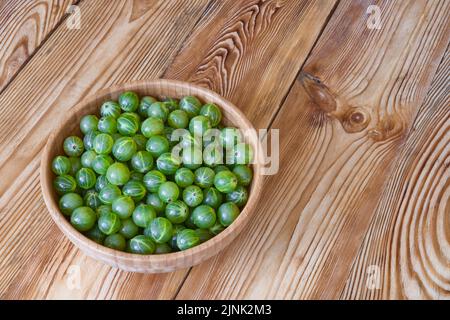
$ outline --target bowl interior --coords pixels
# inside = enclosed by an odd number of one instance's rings
[[[249,135],[243,135],[246,142],[252,145],[254,150],[259,150],[259,142],[253,127],[243,114],[232,104],[212,91],[183,82],[168,80],[157,80],[153,81],[142,81],[118,86],[101,91],[91,97],[86,98],[70,110],[68,114],[62,122],[51,134],[44,152],[41,164],[41,183],[45,201],[53,218],[63,232],[79,247],[87,254],[114,266],[130,271],[147,272],[166,272],[198,263],[215,254],[226,246],[237,234],[243,227],[259,196],[261,187],[260,164],[252,164],[254,176],[249,192],[249,200],[234,223],[218,235],[208,241],[186,251],[157,255],[137,255],[113,250],[95,243],[74,229],[57,207],[59,197],[53,188],[52,183],[55,176],[51,170],[51,161],[55,156],[64,154],[62,145],[65,138],[71,135],[77,135],[81,137],[79,126],[80,121],[83,116],[89,114],[99,114],[99,110],[102,103],[108,100],[117,100],[121,92],[128,90],[132,90],[138,93],[140,97],[148,95],[160,99],[165,97],[180,98],[187,95],[195,95],[204,103],[209,102],[217,104],[221,109],[223,116],[222,124],[236,126],[245,132],[254,132]]]

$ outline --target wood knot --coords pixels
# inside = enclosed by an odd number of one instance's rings
[[[337,104],[334,96],[331,92],[320,80],[320,79],[306,72],[302,72],[299,77],[299,80],[308,95],[314,104],[321,110],[326,113],[330,113],[336,110]]]
[[[360,132],[365,129],[366,129],[369,124],[371,120],[370,114],[364,108],[360,107],[352,107],[345,111],[339,118],[345,131],[349,133],[353,133]]]
[[[400,121],[396,121],[393,117],[389,116],[381,119],[378,123],[375,128],[369,130],[368,134],[369,138],[370,138],[376,141],[382,141],[390,138],[394,136],[399,135],[404,131],[404,127]]]

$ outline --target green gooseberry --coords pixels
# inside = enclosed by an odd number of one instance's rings
[[[111,164],[112,165],[115,161],[108,155],[96,155],[91,164],[91,168],[98,174],[102,175],[106,174],[107,170]]]
[[[194,229],[196,228],[196,225],[194,223],[192,213],[194,208],[188,208],[190,209],[190,213],[187,220],[186,220],[184,224],[187,228]]]
[[[187,219],[189,215],[189,211],[188,207],[184,202],[179,200],[175,200],[167,204],[165,211],[166,218],[170,220],[172,223],[177,224],[182,223]]]
[[[148,115],[148,108],[154,103],[158,101],[153,97],[149,96],[144,96],[141,100],[137,112],[138,110],[138,114],[144,118],[146,118]]]
[[[98,220],[98,226],[101,231],[106,235],[110,235],[116,233],[121,229],[122,225],[121,219],[120,218],[116,213],[110,212],[103,212],[105,213],[101,214]]]
[[[181,250],[186,250],[195,246],[199,244],[200,243],[200,239],[196,232],[194,230],[190,229],[182,229],[177,235],[177,247]]]
[[[213,235],[217,235],[225,229],[225,228],[218,220],[217,218],[215,225],[213,227],[209,228],[209,230]]]
[[[117,198],[112,202],[112,208],[113,212],[117,214],[121,219],[125,219],[131,216],[135,208],[135,204],[132,198],[128,196],[121,196]]]
[[[191,148],[191,149],[196,148],[201,149],[202,147],[202,141],[201,136],[195,136],[186,131],[182,134],[180,144],[184,151],[185,150]]]
[[[144,185],[141,181],[134,180],[130,180],[123,186],[122,190],[123,194],[130,197],[135,201],[137,202],[142,200],[145,196],[147,191]]]
[[[175,129],[183,129],[188,127],[189,123],[189,117],[187,113],[183,110],[178,109],[171,112],[168,117],[167,122],[169,126]]]
[[[105,187],[108,185],[111,185],[107,179],[105,175],[101,175],[99,176],[98,176],[96,181],[95,188],[96,191],[99,192]]]
[[[209,120],[210,119],[204,116],[200,115],[192,118],[189,123],[189,129],[190,133],[194,136],[198,136],[203,137],[203,136],[207,130],[211,129],[211,124]]]
[[[249,167],[245,165],[237,165],[233,168],[233,172],[236,176],[238,180],[238,183],[243,186],[249,186],[251,182],[253,177],[253,173],[250,167]]]
[[[166,205],[159,197],[156,193],[150,193],[147,195],[146,202],[146,203],[152,207],[158,215],[161,215],[163,213],[164,213]]]
[[[144,175],[144,174],[139,172],[133,171],[130,174],[130,180],[134,180],[141,181],[142,183]]]
[[[150,137],[147,141],[146,145],[146,149],[152,156],[156,158],[165,153],[169,151],[170,146],[169,142],[166,137],[159,135],[155,135]]]
[[[227,193],[231,192],[235,190],[238,184],[238,181],[236,175],[230,171],[222,171],[216,174],[214,178],[214,185],[216,189],[223,193]]]
[[[139,254],[152,254],[154,253],[156,249],[156,245],[152,239],[148,236],[142,235],[138,235],[136,236],[130,240],[129,244],[130,250],[132,253]]]
[[[215,174],[216,174],[222,171],[230,171],[230,170],[227,166],[223,165],[217,165],[219,166],[215,166],[214,169]]]
[[[111,116],[101,117],[98,123],[98,130],[101,132],[109,134],[112,134],[117,132],[117,122],[115,117]]]
[[[88,168],[82,168],[77,172],[76,177],[77,184],[80,188],[85,189],[90,189],[94,187],[96,182],[96,175],[94,171],[92,169]]]
[[[122,220],[122,225],[119,231],[120,234],[126,239],[130,239],[136,236],[139,232],[139,227],[135,224],[131,218],[126,219]]]
[[[99,244],[103,245],[104,239],[105,241],[106,236],[98,227],[98,225],[93,225],[95,226],[88,231],[84,234],[91,240],[94,241]]]
[[[171,153],[167,152],[158,157],[156,163],[158,170],[167,175],[174,174],[175,174],[176,170],[180,167],[181,163],[180,159],[176,157]]]
[[[228,202],[224,203],[218,208],[217,217],[221,225],[225,227],[229,226],[239,215],[240,211],[238,207],[235,203],[231,202]]]
[[[162,102],[154,102],[147,110],[147,116],[149,117],[158,118],[162,120],[164,122],[166,121],[169,113],[169,111],[166,105]]]
[[[194,148],[187,148],[183,149],[182,158],[182,162],[184,166],[192,170],[194,170],[202,166],[203,161],[202,150],[196,147]]]
[[[207,167],[200,167],[194,171],[195,179],[195,184],[196,184],[202,188],[206,188],[210,187],[214,184],[215,178],[215,174],[213,170],[211,168]]]
[[[59,203],[59,207],[61,211],[64,215],[70,216],[74,210],[82,206],[83,206],[83,200],[82,198],[79,194],[71,192],[65,194],[60,198]]]
[[[107,185],[99,191],[99,198],[102,203],[108,204],[112,204],[115,199],[119,198],[122,194],[121,190],[115,185],[114,184],[110,184],[108,185]]]
[[[85,204],[89,207],[93,209],[97,209],[101,204],[101,201],[98,196],[98,192],[93,189],[86,191],[83,199]]]
[[[98,154],[102,154],[106,155],[110,153],[112,151],[114,143],[114,139],[109,134],[103,133],[97,134],[94,140],[94,148],[93,146],[94,151]]]
[[[154,135],[160,135],[164,133],[164,122],[159,118],[149,117],[142,123],[141,130],[142,134],[147,138],[149,138]]]
[[[153,162],[154,164],[153,156],[147,151],[137,151],[139,152],[135,153],[131,159],[131,165],[134,170],[138,172],[145,173],[149,171],[153,168]]]
[[[130,178],[130,172],[127,166],[119,162],[116,162],[109,166],[106,175],[107,178],[110,183],[116,185],[124,185]]]
[[[214,233],[213,235],[212,232],[206,229],[195,229],[195,231],[200,240],[200,244],[201,243],[205,242],[213,237],[214,237]]]
[[[203,162],[207,165],[211,167],[214,167],[223,163],[223,152],[222,148],[220,148],[218,144],[214,146],[209,146],[204,149],[203,154]]]
[[[172,236],[168,243],[169,243],[172,249],[175,250],[179,250],[178,246],[177,245],[177,236],[180,231],[186,229],[186,228],[184,225],[180,224],[174,224],[173,227]]]
[[[200,187],[199,187],[195,185],[193,185],[186,187],[183,191],[182,195],[183,197],[183,201],[190,207],[195,207],[201,204],[203,200],[203,192]]]
[[[192,215],[192,219],[195,225],[199,228],[203,229],[207,229],[211,227],[215,224],[216,220],[216,215],[215,211],[212,207],[205,205],[200,205],[193,210]]]
[[[115,133],[111,135],[113,138],[114,142],[118,140],[118,139],[122,137],[123,136],[119,133]]]
[[[201,107],[199,114],[205,116],[209,119],[212,126],[213,127],[215,127],[221,122],[222,118],[222,114],[220,108],[216,105],[212,103],[210,103],[203,105],[202,108]]]
[[[237,128],[231,127],[226,127],[221,129],[220,137],[220,141],[223,147],[228,149],[233,147],[238,144],[242,143],[243,139],[241,131]]]
[[[134,92],[130,91],[127,91],[122,93],[119,97],[118,101],[120,106],[123,111],[128,112],[132,112],[137,110],[139,106],[139,99],[138,95]]]
[[[85,135],[83,139],[83,143],[85,148],[85,150],[93,150],[94,146],[94,142],[95,138],[101,132],[94,130],[92,130]]]
[[[226,160],[227,164],[237,164],[246,165],[251,163],[253,159],[253,151],[252,147],[248,144],[244,143],[239,143],[233,147],[231,152],[230,150],[226,153],[227,159]]]
[[[190,118],[192,118],[198,115],[200,111],[202,103],[195,97],[193,96],[186,96],[181,99],[179,103],[179,107],[180,109],[185,111],[189,117]]]
[[[170,245],[166,243],[161,243],[163,244],[157,244],[154,253],[157,254],[164,254],[172,252],[172,249]]]
[[[190,169],[182,167],[184,168],[182,168],[177,169],[177,170],[174,177],[175,181],[179,187],[184,188],[185,188],[193,184],[195,179],[195,175],[194,174]]]
[[[104,241],[104,245],[109,248],[114,249],[120,251],[124,251],[126,248],[126,240],[121,234],[117,233],[113,234],[112,234],[106,237]]]
[[[143,228],[147,228],[150,224],[152,220],[156,218],[156,212],[152,206],[148,204],[139,204],[135,209],[132,214],[132,218],[134,223],[138,226]]]
[[[52,167],[52,171],[57,175],[69,174],[71,169],[71,163],[68,157],[62,156],[58,156],[53,159],[51,167]]]
[[[80,128],[83,133],[83,134],[87,134],[89,132],[97,129],[98,123],[98,117],[94,115],[85,115],[87,116],[83,116],[80,122]]]
[[[215,209],[219,207],[223,200],[223,195],[216,188],[212,187],[203,190],[203,204],[210,206]]]
[[[119,161],[125,162],[130,160],[132,157],[137,151],[137,146],[134,140],[130,137],[121,137],[114,142],[112,149],[113,156]]]
[[[158,189],[158,195],[160,199],[166,203],[177,200],[179,196],[179,189],[175,182],[170,181],[166,181],[161,184]]]
[[[62,195],[67,193],[74,192],[77,186],[76,180],[71,176],[69,175],[60,175],[55,178],[53,182],[53,185],[58,194]]]
[[[133,113],[127,112],[121,115],[117,120],[117,131],[121,134],[125,136],[131,136],[135,135],[138,131],[140,122],[138,117],[136,117]]]
[[[82,231],[87,231],[93,227],[96,221],[96,215],[94,211],[92,209],[88,207],[83,206],[75,209],[72,213],[70,221],[73,227],[79,231],[84,232]]]
[[[221,140],[222,146],[226,147],[224,148],[229,148],[234,147],[234,146],[242,141],[242,135],[239,129],[231,127],[226,127],[221,130],[220,138]]]
[[[75,136],[70,136],[64,140],[63,147],[64,151],[68,157],[80,157],[81,155],[84,151],[84,146],[83,142],[79,137]]]
[[[70,175],[75,176],[78,171],[82,168],[81,159],[78,157],[69,157],[69,160],[71,164]]]
[[[113,101],[107,101],[103,103],[100,109],[100,115],[103,117],[111,116],[112,117],[117,118],[119,117],[121,113],[121,109],[119,104],[117,102]]]
[[[150,193],[151,192],[158,192],[159,187],[163,182],[167,181],[166,177],[162,172],[155,170],[151,170],[144,175],[143,180],[144,185]]]
[[[97,216],[98,218],[102,215],[107,213],[111,213],[112,212],[112,208],[111,205],[105,204],[101,205],[96,209]]]
[[[95,158],[97,155],[95,151],[91,150],[86,150],[81,156],[81,163],[83,167],[90,168],[92,167],[92,163]]]
[[[246,188],[242,186],[238,186],[235,190],[231,192],[226,194],[226,201],[235,203],[238,207],[242,207],[247,203],[248,199],[248,192]]]
[[[172,136],[174,132],[176,129],[173,128],[168,126],[165,126],[164,129],[164,134],[163,134],[165,138],[166,138],[168,142],[170,147],[176,146],[178,142],[176,140],[172,141]]]
[[[137,151],[143,151],[146,149],[147,139],[141,134],[137,134],[132,137],[135,142],[137,147]]]
[[[165,104],[169,111],[170,112],[171,112],[179,108],[179,101],[176,99],[168,97],[167,97],[163,99],[164,104]]]
[[[171,222],[166,218],[162,217],[158,217],[154,219],[153,219],[149,226],[144,230],[144,234],[149,236],[157,243],[164,243],[170,240],[172,236],[173,227]]]

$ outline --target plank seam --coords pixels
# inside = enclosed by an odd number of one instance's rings
[[[269,130],[272,126],[274,121],[277,117],[285,102],[288,96],[291,91],[294,84],[296,82],[299,75],[302,71],[304,66],[308,60],[317,44],[332,17],[336,10],[341,0],[337,0],[332,8],[328,14],[310,50],[305,58],[292,82],[287,89],[286,92],[281,100],[279,105],[273,116],[269,121],[267,129],[268,128]],[[180,284],[172,300],[177,298],[186,281],[190,274],[193,267],[190,267],[183,280]],[[194,26],[193,30],[196,28],[199,22],[204,15],[209,9],[213,1],[210,1],[205,10]],[[189,34],[184,41],[182,45],[176,55],[174,55],[174,61],[179,53],[184,47],[184,42],[189,38]],[[163,75],[164,77],[171,64],[170,63]]]
[[[178,49],[173,56],[172,59],[161,76],[160,78],[165,78],[167,73],[167,72],[173,64],[173,63],[183,49],[186,42],[192,34],[191,33],[187,33],[181,44]],[[209,1],[204,10],[195,23],[192,28],[191,31],[195,30],[202,19],[209,10],[214,2],[214,0],[209,0]]]
[[[52,30],[49,31],[47,35],[45,35],[45,36],[39,45],[35,48],[20,66],[11,78],[7,81],[5,85],[0,91],[0,95],[2,95],[9,87],[26,66],[49,39],[57,29],[59,29],[61,25],[65,22],[69,15],[69,13],[65,13],[61,18],[55,25]],[[79,5],[83,0],[77,0],[71,5]]]
[[[310,50],[305,58],[296,75],[292,82],[288,88],[280,103],[278,108],[273,115],[268,124],[267,130],[272,127],[273,123],[278,116],[284,105],[287,98],[292,90],[292,88],[297,80],[303,69],[305,65],[309,59],[317,44],[321,38],[323,33],[336,10],[341,0],[337,0],[332,8],[329,13],[319,33]]]
[[[425,95],[422,103],[418,109],[411,122],[411,126],[406,134],[401,143],[398,147],[400,148],[407,143],[414,133],[414,128],[420,115],[423,110],[424,106],[427,102],[427,98],[434,88],[434,82],[440,79],[435,77],[438,76],[439,68],[444,62],[446,58],[445,52],[449,52],[447,51],[450,50],[450,41],[448,41],[446,49],[440,60],[434,73],[432,79],[433,79],[429,86]],[[387,175],[388,178],[396,169],[395,165],[401,156],[401,152],[393,158],[392,165]],[[354,267],[358,262],[358,253],[353,260],[347,276],[347,282],[352,271]],[[346,289],[347,289],[345,284],[339,294],[339,299],[341,300],[345,298]],[[405,196],[406,192],[408,188],[409,182],[408,182],[406,187],[400,198],[402,203]],[[357,253],[361,252],[362,249],[364,249],[364,240],[358,248]],[[374,219],[376,219],[375,215],[373,215],[369,224],[370,226]],[[384,184],[385,185],[389,183],[389,179],[387,179]],[[377,202],[376,209],[379,204],[380,198]],[[389,288],[387,288],[386,292],[389,292]],[[397,216],[393,219],[397,220]],[[385,294],[382,291],[381,294]],[[380,299],[380,297],[377,298]]]

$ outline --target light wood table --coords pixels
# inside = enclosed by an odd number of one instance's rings
[[[387,298],[450,299],[450,117],[449,78],[450,0],[385,1],[351,0],[248,0],[228,1],[206,0],[120,0],[2,0],[0,8],[0,298],[142,299],[253,298],[310,299],[376,299]],[[132,80],[166,78],[188,81],[214,90],[241,108],[256,128],[280,129],[280,167],[277,174],[265,177],[265,186],[255,219],[229,248],[210,260],[192,268],[172,273],[147,275],[122,272],[88,258],[66,239],[51,220],[41,195],[38,170],[41,151],[51,131],[76,102],[102,88]]]

